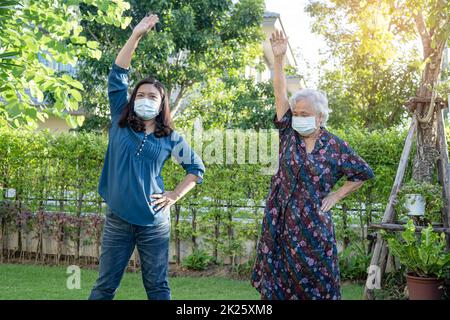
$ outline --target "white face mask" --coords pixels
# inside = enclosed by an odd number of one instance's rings
[[[316,117],[314,116],[306,117],[296,116],[292,116],[292,128],[297,131],[300,135],[304,136],[308,136],[313,133],[316,129]]]
[[[149,99],[145,98],[143,99],[139,99],[134,101],[134,110],[137,115],[144,120],[150,120],[156,117],[159,113],[159,103],[156,101]]]

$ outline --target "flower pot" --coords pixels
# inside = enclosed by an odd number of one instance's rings
[[[407,281],[407,285],[409,293],[409,300],[441,300],[443,292],[443,280],[436,278],[427,278],[414,276],[410,274],[406,274]]]
[[[405,207],[408,211],[408,215],[413,216],[423,216],[425,212],[425,202],[424,197],[420,194],[408,194],[406,195],[405,196]]]

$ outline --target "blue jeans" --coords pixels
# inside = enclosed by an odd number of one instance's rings
[[[99,275],[89,297],[89,300],[112,300],[115,295],[135,247],[137,246],[141,264],[142,276],[144,286],[149,300],[171,300],[171,295],[168,280],[168,264],[170,228],[170,222],[164,224],[153,226],[142,226],[131,224],[123,220],[115,214],[108,208],[106,212],[106,218],[103,233],[99,269]]]

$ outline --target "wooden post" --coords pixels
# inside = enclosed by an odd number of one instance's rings
[[[394,231],[403,231],[405,230],[405,226],[401,224],[383,223],[385,224],[372,224],[371,223],[370,228],[376,229],[380,229]],[[449,234],[450,234],[450,228],[446,227],[433,227],[434,232]],[[419,233],[426,228],[428,227],[426,226],[417,226],[416,224],[415,229],[417,233]]]
[[[409,156],[411,149],[415,132],[417,128],[417,120],[414,114],[412,121],[404,146],[395,179],[384,215],[381,223],[388,223],[393,222],[394,214],[394,206],[397,195],[400,189],[408,162]],[[382,278],[384,272],[387,252],[386,247],[386,243],[378,232],[376,243],[370,265],[373,266],[380,266],[380,278]],[[366,282],[363,298],[372,300],[374,299],[373,292],[374,289],[369,289]]]
[[[443,110],[438,110],[437,115],[438,147],[440,152],[439,171],[439,175],[440,181],[443,187],[443,194],[444,202],[443,215],[442,215],[444,227],[447,228],[450,226],[450,173],[449,162],[448,147],[446,137],[444,120],[443,113],[442,115]],[[447,247],[450,248],[450,237],[447,235]]]
[[[176,262],[177,266],[179,266],[181,262],[181,243],[178,226],[179,226],[180,220],[180,212],[181,210],[179,205],[175,203],[174,207],[175,215],[174,234],[175,250]]]

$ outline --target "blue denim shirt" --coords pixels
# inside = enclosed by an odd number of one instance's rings
[[[128,77],[129,69],[124,69],[113,63],[108,79],[108,93],[111,115],[111,126],[109,130],[109,139],[103,167],[98,187],[98,192],[113,212],[126,221],[130,223],[143,226],[156,225],[170,222],[170,210],[154,210],[154,206],[149,203],[154,200],[150,195],[164,192],[164,184],[161,172],[165,162],[172,156],[180,163],[186,172],[198,176],[197,183],[202,183],[203,175],[205,168],[201,159],[190,147],[182,136],[174,131],[170,136],[157,138],[153,133],[136,132],[129,127],[120,128],[118,124],[122,110],[128,101]]]

